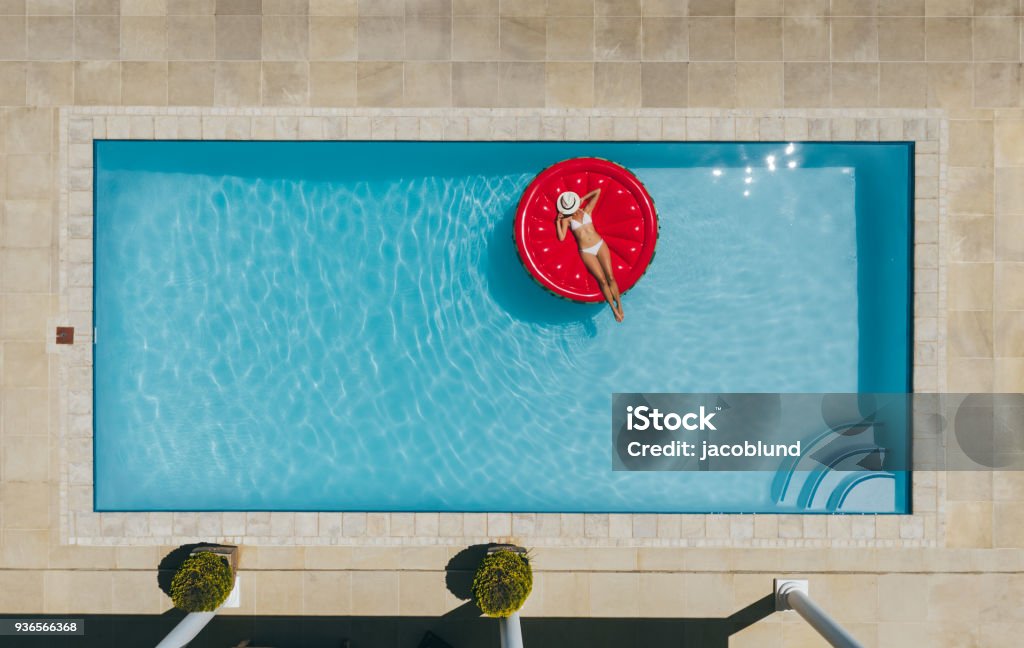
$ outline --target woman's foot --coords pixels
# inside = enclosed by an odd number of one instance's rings
[[[613,307],[613,313],[616,321],[621,323],[625,317],[622,310],[620,305],[618,308]]]

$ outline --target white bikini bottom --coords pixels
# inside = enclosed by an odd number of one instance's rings
[[[603,239],[596,244],[592,246],[584,248],[582,246],[580,249],[581,253],[584,253],[596,256],[604,243]]]

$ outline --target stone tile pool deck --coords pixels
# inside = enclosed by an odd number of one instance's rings
[[[809,518],[786,516],[562,516],[355,514],[152,515],[141,518],[89,514],[88,353],[86,242],[82,237],[89,183],[85,145],[91,137],[355,138],[870,139],[919,139],[915,306],[915,386],[920,390],[1024,392],[1024,89],[1021,83],[1021,3],[1017,0],[752,0],[499,2],[486,0],[424,2],[164,0],[0,1],[0,613],[160,614],[170,603],[154,585],[156,564],[181,539],[241,539],[242,615],[434,616],[461,605],[445,587],[445,564],[470,542],[512,538],[536,547],[537,587],[523,614],[531,618],[604,617],[726,618],[768,594],[772,576],[808,576],[814,596],[867,645],[1016,645],[1024,629],[1019,603],[1024,587],[1024,476],[1018,473],[916,475],[913,516]],[[732,636],[729,646],[813,645],[816,639],[794,615],[773,615]],[[54,325],[76,323],[80,343],[68,350],[51,344]]]

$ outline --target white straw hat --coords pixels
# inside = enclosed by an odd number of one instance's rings
[[[581,201],[580,196],[576,193],[572,191],[566,191],[559,195],[557,202],[557,210],[563,215],[572,215],[579,209]]]

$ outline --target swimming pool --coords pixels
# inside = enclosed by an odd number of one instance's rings
[[[610,397],[613,392],[902,392],[910,390],[909,336],[912,144],[715,143],[95,142],[95,312],[94,397],[95,505],[98,510],[345,510],[599,512],[828,512],[827,497],[802,506],[772,498],[772,473],[632,473],[611,471]],[[575,155],[611,158],[634,171],[657,203],[661,225],[657,254],[646,276],[624,298],[626,321],[617,325],[606,307],[574,304],[554,298],[532,282],[519,263],[512,240],[512,222],[519,195],[539,169]],[[910,509],[907,474],[873,481],[847,499],[842,511],[903,513]]]

